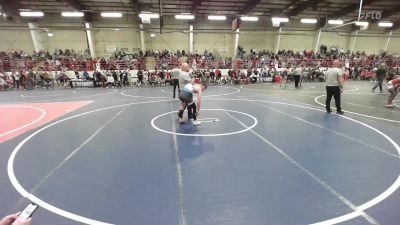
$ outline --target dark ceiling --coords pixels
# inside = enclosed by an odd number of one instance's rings
[[[302,18],[357,19],[360,0],[232,0],[160,0],[162,8],[163,15],[173,15],[181,13],[191,13],[197,15],[207,15],[211,14],[224,15],[233,17],[241,15],[253,15],[262,17],[279,16],[287,16],[290,18]],[[9,15],[17,17],[20,9],[40,10],[46,13],[56,13],[64,11],[81,11],[85,12],[86,20],[91,20],[91,14],[97,14],[103,11],[116,11],[131,14],[137,14],[142,11],[159,12],[159,0],[52,0],[0,0],[2,11],[8,13]],[[381,21],[384,20],[395,22],[395,28],[400,28],[400,0],[363,0],[363,11],[382,11],[382,16]]]

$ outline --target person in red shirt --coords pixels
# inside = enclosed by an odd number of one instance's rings
[[[400,77],[398,77],[388,82],[388,87],[387,85],[388,90],[391,95],[389,96],[388,101],[387,107],[391,108],[394,107],[393,101],[396,96],[400,91]]]
[[[217,77],[221,75],[221,73],[219,69],[217,68],[215,71],[215,73]]]
[[[218,83],[221,81],[221,73],[219,69],[217,68],[215,71],[216,78]]]

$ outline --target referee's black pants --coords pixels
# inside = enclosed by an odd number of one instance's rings
[[[173,82],[173,87],[174,85],[173,92],[173,98],[175,98],[176,88],[177,86],[178,88],[178,94],[180,91],[179,79],[174,79],[172,80]]]
[[[326,86],[327,95],[326,100],[326,108],[327,112],[331,112],[330,105],[330,104],[332,97],[333,96],[335,100],[335,104],[337,109],[337,112],[341,112],[341,94],[339,86]]]
[[[296,88],[299,87],[300,77],[300,75],[294,75],[295,82],[295,86]]]

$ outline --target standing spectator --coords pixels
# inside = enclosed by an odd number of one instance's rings
[[[124,72],[123,70],[124,85],[125,86],[129,86],[129,74],[127,70],[125,70]]]
[[[339,68],[341,64],[339,60],[335,60],[332,65],[332,68],[329,68],[325,75],[326,87],[327,94],[326,101],[326,107],[327,113],[331,113],[330,103],[331,101],[332,96],[334,97],[337,110],[337,114],[343,115],[344,113],[341,109],[341,94],[343,91],[343,71]]]
[[[21,72],[20,70],[19,75],[19,83],[20,89],[22,92],[25,88],[26,90],[25,83],[26,85],[26,80],[24,75],[22,70]]]
[[[125,86],[124,79],[124,75],[119,69],[118,73],[120,82],[122,83],[120,84]]]
[[[233,73],[234,73],[232,69],[231,68],[228,72],[228,78],[231,84],[233,83]]]
[[[214,84],[216,84],[215,76],[215,72],[212,70],[209,72],[210,76],[210,81]]]
[[[83,76],[84,80],[89,80],[90,78],[90,77],[86,69],[85,69],[83,73]]]
[[[377,81],[376,85],[372,88],[372,92],[374,92],[377,87],[379,86],[380,92],[381,93],[383,92],[382,88],[382,84],[387,72],[385,69],[385,64],[382,63],[378,69],[377,68],[376,75]]]
[[[13,80],[13,84],[14,88],[20,89],[19,88],[19,84],[20,76],[17,71],[14,71],[12,75]]]
[[[215,70],[216,80],[217,78],[217,82],[218,84],[221,80],[221,72],[218,68]]]
[[[112,73],[111,73],[114,80],[114,86],[116,86],[121,87],[118,79],[118,74],[117,76],[116,70],[113,70]]]
[[[137,73],[138,80],[137,85],[137,86],[141,86],[143,83],[143,71],[141,70],[140,69]]]
[[[158,76],[160,80],[160,87],[162,83],[163,84],[165,85],[165,79],[166,75],[164,70],[162,69],[163,70],[159,71]]]

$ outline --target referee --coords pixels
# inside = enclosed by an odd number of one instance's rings
[[[175,68],[171,71],[171,78],[173,86],[173,98],[175,98],[176,94],[175,96],[176,91],[176,87],[178,87],[178,95],[179,97],[180,88],[179,81],[179,77],[180,71],[177,67]]]
[[[299,67],[298,65],[294,71],[295,87],[296,88],[300,87],[299,86],[300,80],[303,73],[302,67],[299,64]]]
[[[344,113],[341,109],[341,94],[343,91],[343,71],[339,68],[341,64],[339,60],[335,60],[333,63],[331,68],[329,68],[325,75],[326,89],[327,93],[326,98],[326,107],[327,113],[331,113],[330,103],[331,101],[332,96],[334,97],[337,110],[337,114],[343,115]]]
[[[191,81],[193,81],[190,75],[189,74],[190,67],[189,66],[187,63],[182,63],[179,72],[179,86],[183,88],[186,85],[193,82]],[[183,123],[184,121],[182,117],[184,111],[186,107],[186,103],[180,99],[181,101],[181,106],[178,113],[179,119],[179,123]],[[191,113],[189,109],[188,111],[188,118],[192,117],[191,116]],[[179,95],[185,94],[184,93],[184,92],[180,92]]]

